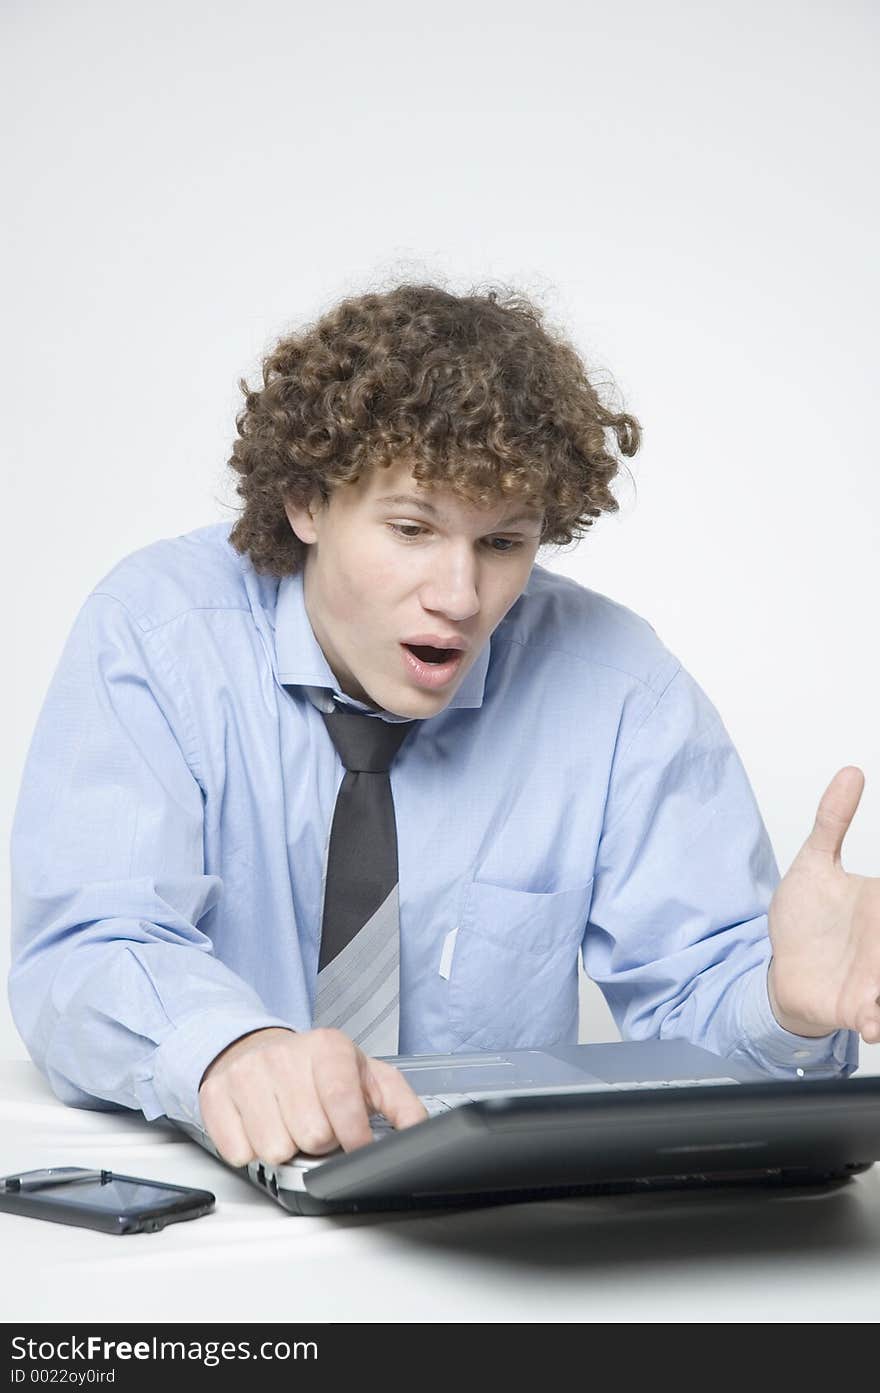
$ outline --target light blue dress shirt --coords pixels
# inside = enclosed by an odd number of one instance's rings
[[[229,1042],[262,1026],[310,1026],[317,968],[326,846],[342,768],[316,705],[331,692],[358,711],[370,708],[341,694],[304,611],[302,579],[262,577],[229,546],[225,522],[153,544],[123,559],[83,602],[55,672],[28,753],[13,828],[13,957],[9,1001],[22,1038],[59,1097],[77,1106],[139,1108],[146,1115],[199,1121],[198,1086],[206,1066]],[[780,875],[747,776],[715,708],[646,621],[616,602],[536,565],[526,586],[445,709],[411,731],[390,772],[398,827],[401,958],[400,1050],[407,1053],[523,1047],[577,1039],[579,950],[625,1038],[681,1037],[779,1076],[850,1073],[857,1063],[858,1037],[846,1031],[810,1041],[784,1031],[772,1017],[767,994],[767,907]]]

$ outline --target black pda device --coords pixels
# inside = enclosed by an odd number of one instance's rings
[[[216,1199],[212,1192],[101,1170],[92,1170],[76,1167],[55,1167],[0,1177],[0,1210],[34,1218],[89,1228],[112,1234],[154,1233],[169,1224],[196,1218],[213,1211]]]

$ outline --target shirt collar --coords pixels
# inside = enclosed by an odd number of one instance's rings
[[[283,685],[304,687],[311,701],[320,707],[326,699],[321,694],[328,691],[344,705],[392,721],[412,719],[384,711],[376,712],[373,708],[342,693],[314,633],[305,607],[302,572],[281,579],[277,593],[274,628],[276,666],[278,678]],[[477,708],[482,705],[486,678],[490,657],[490,643],[486,642],[460,686],[444,710],[459,708]]]

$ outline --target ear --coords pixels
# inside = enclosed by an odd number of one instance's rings
[[[305,544],[312,544],[317,541],[317,529],[315,525],[315,516],[319,510],[319,503],[316,499],[307,504],[299,503],[286,497],[284,501],[285,512],[292,529],[301,542]]]

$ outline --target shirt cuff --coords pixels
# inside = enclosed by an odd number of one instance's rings
[[[779,1075],[801,1077],[832,1077],[852,1072],[858,1065],[858,1033],[841,1029],[821,1037],[809,1037],[793,1034],[781,1026],[773,1013],[768,990],[769,965],[763,964],[753,975],[741,1003],[741,1030],[740,1047],[749,1053],[760,1063]]]
[[[136,1090],[147,1120],[162,1116],[203,1127],[198,1095],[201,1079],[208,1066],[230,1043],[253,1031],[270,1028],[296,1029],[290,1022],[272,1016],[243,1011],[239,1013],[226,1011],[220,1012],[203,1012],[185,1019],[161,1044],[151,1057],[149,1074],[145,1072],[136,1082]]]

